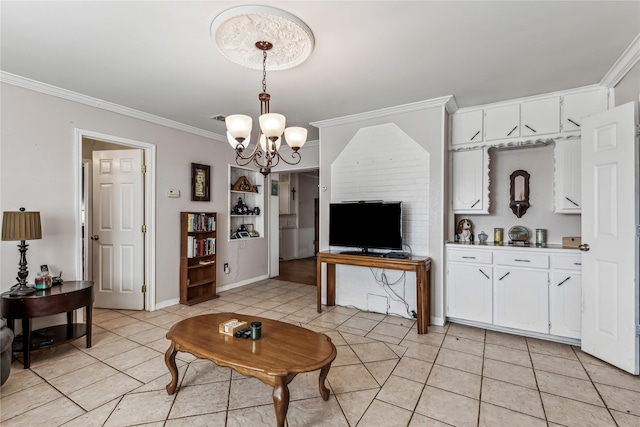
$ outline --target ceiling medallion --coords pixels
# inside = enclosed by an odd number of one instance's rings
[[[301,20],[295,16],[283,10],[266,6],[251,5],[234,7],[223,12],[214,18],[211,24],[210,31],[211,37],[225,57],[234,62],[245,67],[258,70],[262,69],[262,52],[256,48],[255,43],[260,40],[268,41],[274,46],[269,52],[269,63],[266,69],[270,71],[285,70],[300,65],[308,58],[314,47],[314,37],[309,27]]]

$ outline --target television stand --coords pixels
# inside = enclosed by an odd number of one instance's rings
[[[325,251],[316,253],[317,261],[317,309],[318,313],[322,312],[322,262],[327,264],[326,272],[327,306],[335,306],[335,268],[336,264],[367,267],[392,269],[406,271],[412,271],[416,273],[417,324],[417,333],[426,335],[430,318],[430,306],[431,280],[430,276],[431,258],[414,256],[407,258],[395,258],[362,256],[363,252],[358,252],[358,255],[347,254],[338,252]]]

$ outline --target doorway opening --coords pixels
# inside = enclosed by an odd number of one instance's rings
[[[155,269],[155,176],[156,152],[155,145],[94,132],[76,129],[75,141],[77,157],[77,211],[76,224],[78,248],[77,276],[96,283],[96,307],[139,309],[150,311],[155,310],[155,294],[156,290]],[[106,227],[95,228],[95,218],[103,218],[109,210],[101,207],[99,211],[93,208],[94,202],[100,202],[107,197],[101,195],[94,201],[94,164],[108,164],[109,160],[94,160],[94,154],[100,157],[100,153],[124,153],[126,159],[122,162],[125,172],[129,153],[138,160],[141,173],[146,167],[146,172],[140,174],[134,183],[124,183],[125,193],[132,192],[129,198],[139,205],[135,214],[135,241],[126,243],[119,248],[105,240],[103,233],[127,227],[116,227],[112,230]],[[124,261],[124,265],[117,275],[111,276],[102,274],[105,253],[110,263]],[[120,285],[127,281],[135,286],[136,294],[124,295],[130,290]],[[121,306],[123,302],[129,305],[135,300],[135,306]],[[109,188],[110,184],[102,184],[101,188]],[[137,256],[127,256],[127,250]],[[119,302],[116,291],[122,294]],[[110,292],[116,297],[110,299]],[[103,298],[99,304],[100,293]]]
[[[273,236],[278,236],[277,259],[273,260],[278,264],[278,273],[271,276],[283,280],[316,285],[316,278],[315,255],[317,253],[319,229],[317,200],[319,200],[319,168],[311,169],[286,171],[278,173],[278,195],[276,199],[277,205],[271,212],[279,219],[274,223],[278,225],[277,235],[274,230]]]

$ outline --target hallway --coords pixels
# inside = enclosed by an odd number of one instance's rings
[[[317,275],[316,272],[316,256],[307,258],[290,260],[288,261],[280,261],[279,266],[279,271],[280,275],[274,278],[278,280],[300,283],[316,286]]]

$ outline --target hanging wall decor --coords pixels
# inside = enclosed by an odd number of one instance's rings
[[[196,163],[191,163],[191,201],[211,201],[210,188],[210,166]]]

